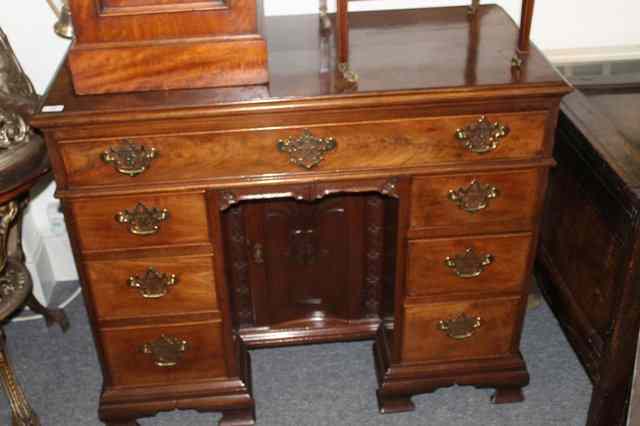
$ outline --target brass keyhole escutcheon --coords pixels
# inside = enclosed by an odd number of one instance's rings
[[[282,139],[278,140],[276,145],[279,152],[288,153],[290,162],[307,170],[314,168],[321,163],[327,153],[337,148],[337,141],[333,138],[320,138],[313,136],[309,130],[305,129],[302,136],[298,137],[290,137],[286,139]]]

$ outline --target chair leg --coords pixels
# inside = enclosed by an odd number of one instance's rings
[[[10,402],[12,413],[12,426],[40,426],[39,420],[36,414],[30,406],[22,389],[18,383],[9,362],[6,351],[6,339],[3,331],[0,329],[0,375],[3,387]]]
[[[27,299],[26,303],[29,308],[34,312],[43,316],[45,319],[47,327],[51,327],[55,323],[59,325],[63,332],[66,332],[69,328],[70,324],[64,310],[60,309],[50,309],[45,307],[37,300],[33,294],[30,294]]]

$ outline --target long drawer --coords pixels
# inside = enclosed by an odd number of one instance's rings
[[[222,322],[212,322],[178,325],[100,329],[99,335],[105,354],[107,381],[111,386],[134,386],[175,384],[221,378],[227,375],[224,358]]]
[[[547,112],[536,112],[492,114],[481,121],[477,115],[452,116],[329,125],[314,125],[302,128],[263,129],[187,134],[173,134],[85,141],[60,141],[60,150],[69,186],[92,186],[128,184],[134,182],[170,182],[236,176],[259,176],[265,174],[306,173],[310,170],[327,171],[365,170],[421,166],[438,163],[473,162],[503,159],[521,159],[539,156],[543,149]]]
[[[90,251],[197,244],[209,242],[207,211],[204,195],[200,193],[182,193],[178,194],[162,194],[120,197],[111,197],[70,200],[69,204],[78,232],[78,237],[81,249],[85,251]]]
[[[404,362],[421,362],[467,360],[489,358],[504,356],[513,352],[521,298],[508,298],[466,301],[449,303],[406,305],[404,311],[402,358]]]
[[[104,320],[155,317],[218,311],[218,305],[213,268],[213,255],[201,255],[185,257],[155,257],[130,260],[100,261],[85,261],[88,284],[91,288],[92,298],[98,320]]]
[[[478,295],[488,293],[510,293],[519,292],[525,280],[532,247],[532,235],[528,233],[496,236],[477,236],[449,239],[413,240],[408,243],[407,297],[443,296],[458,297],[462,294]]]

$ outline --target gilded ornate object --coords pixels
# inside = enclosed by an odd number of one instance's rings
[[[11,224],[17,216],[19,209],[16,202],[11,202],[3,206],[0,206],[0,274],[4,271],[7,261],[7,244],[9,229]]]
[[[339,73],[342,79],[346,82],[353,85],[357,85],[359,79],[359,75],[354,71],[352,69],[349,63],[340,63],[337,67]]]
[[[0,191],[4,196],[4,204],[0,206],[0,320],[5,320],[20,307],[26,304],[35,312],[44,316],[49,326],[50,321],[57,322],[65,329],[68,324],[62,311],[46,310],[32,295],[32,280],[25,266],[21,243],[19,215],[26,203],[29,184],[48,169],[44,141],[28,127],[30,118],[39,105],[40,100],[28,78],[20,66],[5,34],[0,29]],[[36,426],[40,424],[38,417],[29,404],[24,393],[17,381],[7,357],[5,335],[0,327],[0,378],[11,407],[12,426]]]
[[[497,148],[501,140],[510,133],[509,127],[498,122],[492,123],[488,120],[486,116],[481,116],[476,122],[466,126],[461,129],[457,129],[455,136],[459,141],[463,142],[463,146],[470,151],[479,154],[491,152]]]
[[[475,331],[482,325],[482,321],[480,317],[469,317],[464,313],[455,318],[439,321],[437,325],[437,329],[447,334],[451,339],[460,340],[466,339],[474,335]]]
[[[305,129],[302,136],[297,138],[292,137],[285,139],[278,140],[277,145],[277,149],[281,152],[288,153],[290,162],[305,169],[309,170],[321,163],[324,158],[325,154],[337,148],[337,141],[333,138],[318,138],[313,136],[309,130]]]
[[[156,299],[164,297],[168,294],[170,287],[175,286],[178,282],[178,277],[174,274],[169,274],[158,272],[154,267],[149,267],[143,276],[133,275],[129,277],[128,282],[129,286],[132,288],[138,289],[143,298],[150,299]]]
[[[111,147],[101,154],[101,159],[106,163],[112,165],[117,172],[129,176],[134,177],[145,172],[149,167],[158,154],[155,148],[147,148],[145,145],[137,144],[127,139],[121,142],[118,146]]]
[[[128,224],[130,233],[141,236],[145,236],[157,234],[160,230],[160,223],[169,219],[169,211],[166,209],[161,209],[154,207],[148,208],[139,202],[133,210],[125,210],[116,214],[114,219],[119,223]]]
[[[71,13],[69,5],[69,0],[62,0],[62,4],[59,8],[54,0],[47,0],[47,2],[57,17],[57,21],[54,25],[54,32],[60,37],[68,39],[72,39],[74,35],[74,30],[72,22]]]
[[[463,255],[458,254],[452,257],[447,257],[445,260],[445,265],[453,270],[458,277],[463,278],[474,278],[480,276],[485,269],[494,262],[495,256],[491,254],[478,255],[473,248],[468,248]]]
[[[171,336],[167,336],[163,334],[163,335],[153,342],[145,344],[142,349],[143,353],[152,355],[155,363],[158,367],[166,368],[175,367],[180,361],[188,346],[188,342]]]
[[[35,412],[29,404],[21,387],[18,383],[8,358],[5,348],[5,337],[2,331],[0,347],[0,373],[2,385],[10,402],[12,411],[12,426],[40,426],[40,422]]]
[[[6,110],[0,107],[0,149],[8,149],[11,145],[23,142],[29,137],[30,129],[21,116],[14,112]]]
[[[460,209],[470,213],[475,213],[485,209],[489,206],[490,200],[498,197],[499,191],[495,186],[488,184],[482,184],[477,180],[474,179],[467,188],[460,188],[456,190],[450,190],[447,197],[453,202],[457,204]]]

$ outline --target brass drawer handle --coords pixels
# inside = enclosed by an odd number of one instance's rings
[[[144,354],[148,354],[152,356],[156,365],[159,367],[166,368],[175,367],[180,361],[184,353],[188,347],[188,342],[175,337],[164,335],[152,342],[144,344],[142,350]]]
[[[166,209],[152,208],[148,208],[139,202],[133,210],[126,210],[119,212],[115,215],[115,219],[118,223],[127,224],[129,225],[129,232],[135,235],[144,236],[156,234],[160,231],[160,223],[169,219],[169,211]]]
[[[451,339],[460,340],[466,339],[474,335],[477,329],[482,326],[482,321],[480,317],[470,317],[463,313],[455,318],[439,321],[437,325],[437,329],[447,334]]]
[[[147,299],[156,299],[161,298],[167,295],[169,291],[169,288],[175,286],[179,280],[175,274],[169,274],[158,272],[154,267],[149,267],[143,276],[133,275],[129,277],[128,282],[129,286],[132,288],[138,289],[142,296]]]
[[[337,148],[337,141],[333,138],[318,138],[313,136],[309,130],[305,129],[302,136],[298,137],[290,137],[286,139],[281,139],[277,141],[277,149],[281,152],[289,154],[289,161],[294,164],[303,168],[309,170],[321,163],[324,158],[325,154]]]
[[[447,257],[445,260],[445,265],[453,270],[458,277],[463,278],[474,278],[480,276],[485,269],[494,262],[495,256],[491,254],[480,255],[476,254],[473,248],[468,248],[463,255],[458,254],[452,257]]]
[[[498,122],[492,123],[483,115],[476,122],[456,130],[455,136],[459,141],[463,142],[463,146],[470,151],[479,154],[487,153],[495,150],[498,146],[500,141],[510,133],[509,127]]]
[[[129,140],[123,140],[119,146],[113,146],[109,148],[101,154],[101,159],[107,164],[111,164],[117,172],[133,177],[144,173],[149,167],[154,159],[159,155],[155,148],[148,148],[143,145],[135,143]]]
[[[469,213],[475,213],[487,208],[491,199],[496,199],[499,195],[499,190],[495,186],[488,184],[482,184],[477,180],[474,179],[467,188],[459,188],[456,190],[450,190],[447,197],[453,202],[458,205],[459,208]]]

